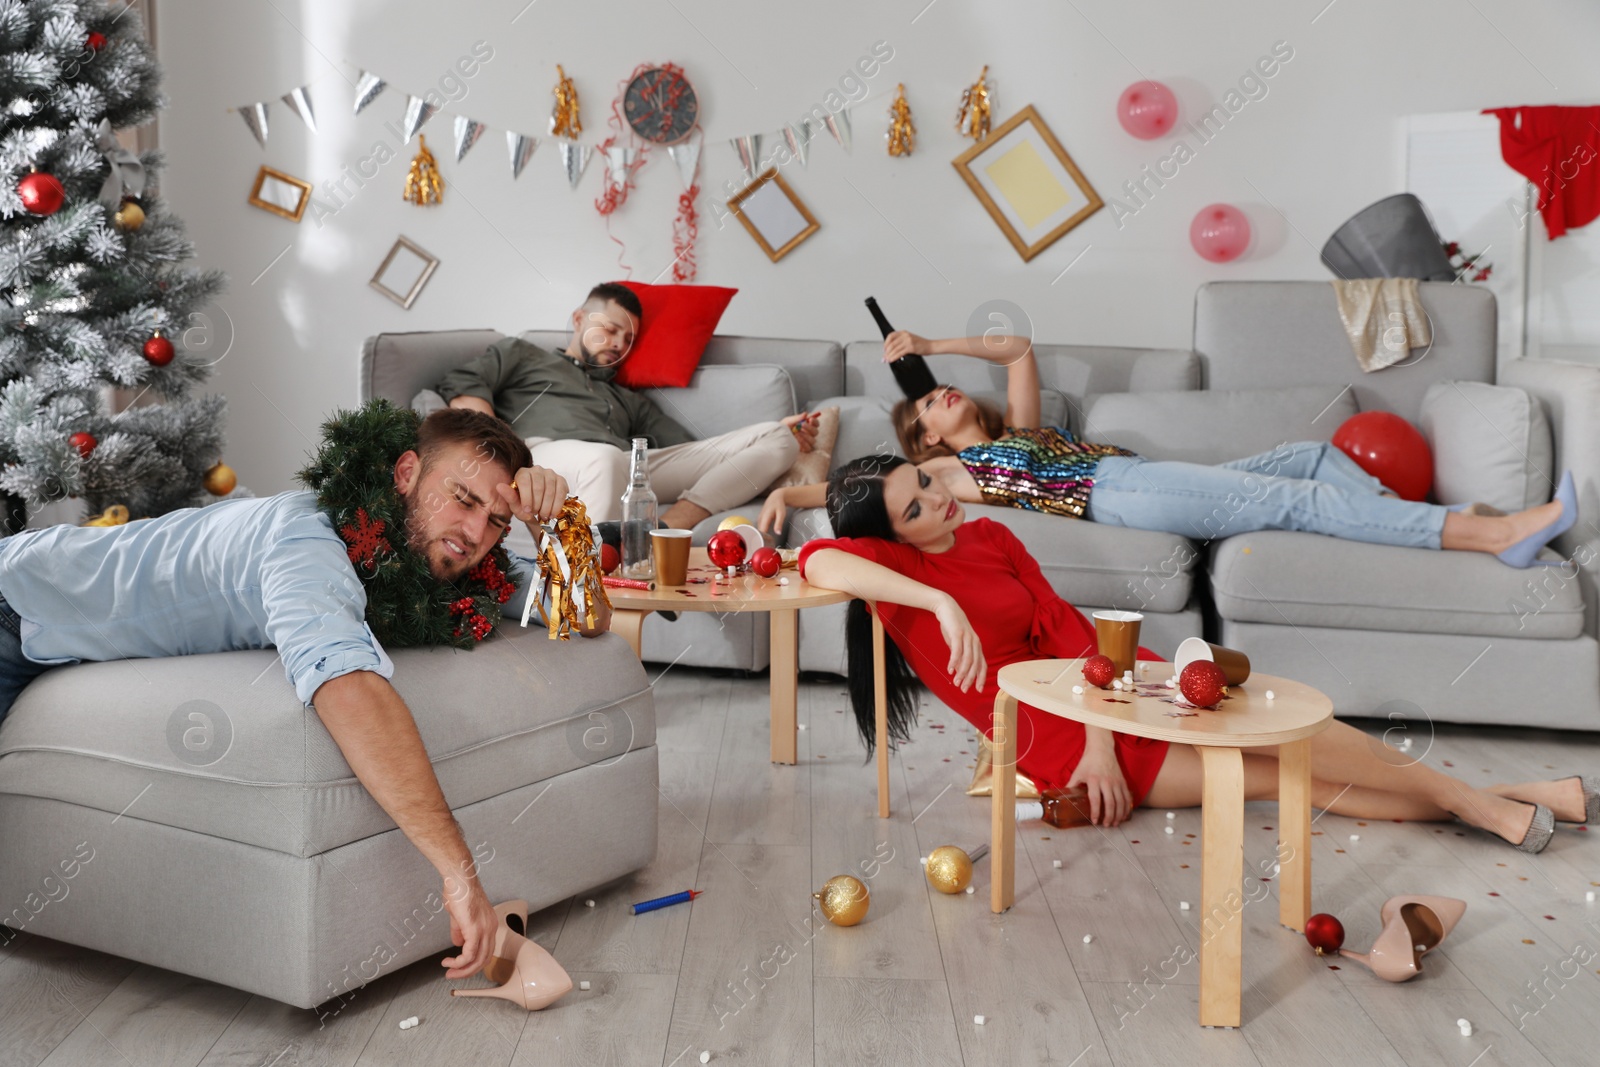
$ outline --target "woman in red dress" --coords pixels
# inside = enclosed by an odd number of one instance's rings
[[[850,693],[858,729],[870,750],[874,736],[870,625],[864,600],[878,605],[888,637],[890,739],[904,741],[915,718],[914,677],[986,735],[990,732],[995,674],[1006,664],[1033,659],[1083,657],[1096,649],[1093,626],[1055,593],[1022,543],[1005,526],[983,518],[967,524],[961,504],[939,479],[898,457],[871,456],[835,470],[827,491],[827,509],[839,539],[810,541],[799,555],[802,574],[812,584],[853,593],[847,629]],[[1581,777],[1478,789],[1417,762],[1341,721],[1312,738],[1313,805],[1349,817],[1441,821],[1454,817],[1499,836],[1524,851],[1539,852],[1548,844],[1555,819],[1582,823],[1599,800]],[[1116,826],[1137,806],[1168,808],[1199,806],[1202,782],[1201,756],[1190,746],[1127,736],[1057,717],[1023,704],[1019,707],[1018,768],[1047,792],[1085,787],[1094,822]],[[1244,754],[1246,799],[1275,799],[1278,780],[1276,749],[1255,747]],[[1140,659],[1160,658],[1141,648]]]

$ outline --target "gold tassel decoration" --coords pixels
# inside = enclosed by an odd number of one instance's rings
[[[443,185],[434,156],[426,146],[425,137],[419,135],[420,151],[411,162],[402,198],[419,206],[441,202]]]
[[[900,83],[897,89],[897,95],[890,108],[891,124],[887,135],[888,143],[888,155],[897,157],[911,155],[914,149],[916,131],[912,118],[911,110],[905,97],[904,84]]]
[[[562,66],[558,64],[558,82],[554,89],[555,103],[552,113],[550,130],[551,136],[564,137],[576,140],[582,132],[579,98],[574,83],[564,72]]]
[[[554,524],[555,537],[546,540],[539,564],[547,580],[548,609],[545,613],[549,639],[568,640],[574,629],[592,629],[597,623],[597,604],[610,606],[585,507],[577,496],[569,496]]]
[[[986,80],[987,68],[985,64],[976,83],[964,90],[958,110],[956,125],[958,132],[979,142],[988,136],[991,126],[992,91]]]
[[[101,514],[80,524],[86,527],[105,527],[122,525],[130,522],[130,512],[124,505],[117,504],[109,507]]]

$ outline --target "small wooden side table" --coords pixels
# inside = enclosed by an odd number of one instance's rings
[[[1310,851],[1310,737],[1328,727],[1332,714],[1332,700],[1315,688],[1284,678],[1254,673],[1216,709],[1173,718],[1174,705],[1159,699],[1101,690],[1082,681],[1083,659],[1030,661],[1010,664],[998,672],[993,734],[994,768],[991,910],[1001,913],[1013,904],[1015,864],[1015,774],[1018,703],[1115,732],[1193,745],[1201,755],[1204,771],[1202,802],[1203,829],[1199,1022],[1205,1026],[1239,1027],[1242,977],[1243,748],[1279,746],[1279,862],[1280,923],[1300,931],[1311,914]],[[1150,664],[1149,680],[1170,678],[1171,664]],[[1085,693],[1074,695],[1073,685],[1084,685]]]
[[[656,610],[732,613],[754,611],[770,613],[770,706],[771,724],[770,761],[790,765],[797,763],[798,610],[805,608],[845,602],[854,599],[847,593],[812,586],[791,569],[779,573],[789,581],[780,586],[777,579],[745,574],[720,581],[703,548],[691,548],[688,577],[706,582],[646,590],[607,588],[613,608],[612,630],[626,639],[637,656],[640,652],[643,621]],[[887,800],[887,788],[880,788],[880,811]],[[886,786],[887,766],[885,761],[880,777],[882,786]]]

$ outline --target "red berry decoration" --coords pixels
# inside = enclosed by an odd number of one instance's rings
[[[1110,657],[1096,654],[1086,661],[1083,668],[1083,677],[1091,684],[1103,689],[1110,686],[1116,674],[1114,661]]]
[[[35,171],[24,176],[18,183],[18,194],[26,210],[35,215],[46,216],[54,214],[64,204],[65,192],[59,180],[47,173]]]
[[[76,432],[69,437],[69,444],[78,451],[81,457],[87,459],[97,446],[98,442],[94,436],[86,432]]]
[[[1317,956],[1335,955],[1344,944],[1345,932],[1341,922],[1330,914],[1320,913],[1312,916],[1307,920],[1304,933],[1307,940]]]
[[[106,45],[107,39],[104,34],[97,31],[91,31],[88,35],[86,41],[86,45],[91,51],[98,52]]]
[[[736,530],[724,530],[712,535],[707,544],[707,551],[710,562],[719,569],[737,566],[744,562],[746,554],[746,545],[743,537]]]
[[[159,331],[144,343],[142,351],[145,358],[155,366],[164,366],[171,362],[175,353],[174,347],[169,340],[161,336]]]
[[[608,543],[602,543],[600,554],[601,567],[604,574],[613,574],[621,564],[621,556],[617,548]]]
[[[1226,679],[1222,668],[1211,660],[1197,660],[1185,666],[1179,677],[1179,688],[1184,698],[1197,707],[1204,708],[1213,708],[1220,703],[1226,691]]]
[[[766,578],[775,577],[781,568],[782,560],[780,555],[775,549],[768,547],[761,547],[751,554],[749,562],[751,570],[759,576]]]

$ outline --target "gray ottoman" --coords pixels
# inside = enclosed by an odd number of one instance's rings
[[[234,986],[300,1007],[312,1007],[449,946],[449,918],[442,906],[439,877],[356,780],[314,711],[301,707],[270,650],[89,664],[49,671],[24,690],[0,730],[0,924]],[[395,687],[409,705],[491,899],[522,897],[539,908],[648,864],[656,850],[658,769],[653,701],[642,668],[619,637],[553,642],[540,630],[510,626],[475,650],[410,649],[394,652]]]

